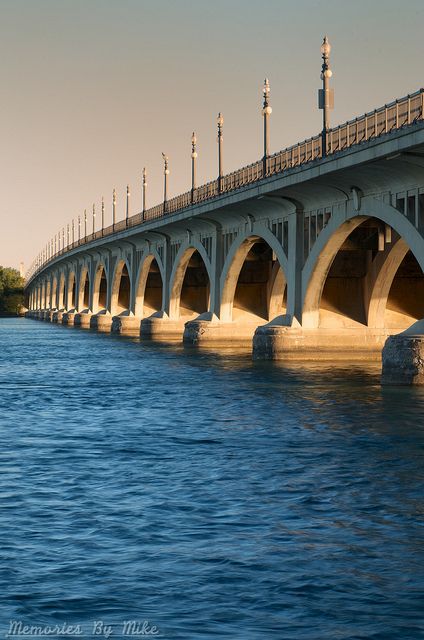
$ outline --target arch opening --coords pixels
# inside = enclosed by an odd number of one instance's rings
[[[424,318],[424,275],[416,259],[410,250],[408,250],[398,269],[392,282],[387,300],[385,311],[385,326],[391,330],[404,330],[420,319]]]
[[[241,246],[234,260],[235,269],[238,265],[239,272],[232,277],[237,276],[232,304],[232,321],[258,324],[269,321],[278,316],[286,313],[286,280],[280,264],[272,248],[261,238],[257,237],[250,239]]]
[[[107,281],[106,272],[102,264],[97,269],[95,280],[93,300],[93,312],[98,313],[106,310],[107,302]]]
[[[83,273],[81,278],[79,298],[79,309],[84,311],[88,311],[90,303],[90,284],[89,277],[87,268]]]
[[[151,314],[161,310],[162,304],[162,293],[163,285],[160,270],[156,258],[151,263],[146,282],[146,285],[144,295],[144,315],[151,315]]]
[[[127,266],[125,263],[122,268],[121,274],[117,276],[119,281],[117,289],[116,307],[114,310],[115,313],[120,314],[125,312],[130,309],[130,290],[131,288],[130,277]]]
[[[318,263],[317,274],[322,276],[321,291],[318,279],[312,278],[309,286],[316,289],[312,294],[316,296],[318,305],[318,326],[324,328],[358,328],[384,329],[388,331],[402,331],[418,319],[424,317],[424,274],[416,259],[405,243],[393,229],[378,219],[370,217],[357,222],[355,227],[349,234],[349,226],[343,225],[335,234],[340,236],[340,242],[326,268]]]
[[[75,274],[76,273],[72,272],[69,277],[68,286],[68,301],[67,308],[68,310],[73,309],[75,309],[76,301],[76,281]]]
[[[210,303],[210,285],[209,276],[204,261],[198,250],[194,250],[191,255],[187,263],[181,287],[179,306],[179,313],[180,317],[188,320],[208,311]]]

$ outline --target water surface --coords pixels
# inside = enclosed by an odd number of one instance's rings
[[[1,465],[0,638],[8,632],[10,619],[31,625],[80,624],[82,637],[92,638],[94,621],[110,624],[113,638],[122,638],[122,622],[132,620],[154,624],[161,637],[174,640],[215,638],[299,640],[356,639],[406,640],[424,637],[423,451],[424,437],[424,389],[379,387],[379,367],[280,364],[252,362],[248,355],[235,352],[201,353],[178,346],[158,345],[23,319],[0,320],[0,403]]]

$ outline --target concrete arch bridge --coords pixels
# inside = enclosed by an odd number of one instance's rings
[[[243,169],[198,189],[194,197],[186,194],[127,220],[124,227],[103,230],[72,244],[43,262],[29,278],[26,289],[30,316],[67,324],[160,339],[175,339],[201,346],[247,342],[253,345],[254,358],[334,358],[349,353],[349,357],[378,358],[387,336],[402,331],[424,316],[424,151],[423,90],[415,94],[328,132],[327,153],[323,154],[319,136]]]

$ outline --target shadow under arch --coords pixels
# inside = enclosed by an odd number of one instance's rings
[[[163,303],[163,284],[164,278],[161,261],[157,253],[154,251],[146,255],[140,265],[137,280],[135,295],[135,315],[144,318],[154,314],[162,309]]]
[[[68,275],[67,291],[67,295],[66,310],[75,309],[76,305],[76,275],[74,270],[71,270]]]
[[[59,281],[58,289],[57,308],[60,310],[64,310],[65,306],[65,282],[66,282],[64,273],[63,272],[60,274]]]
[[[282,247],[274,236],[266,230],[261,230],[260,235],[254,233],[237,238],[231,247],[225,262],[221,278],[221,294],[220,319],[225,322],[240,321],[256,324],[266,322],[285,313],[286,308],[285,299],[287,281],[286,277],[287,269],[287,260]]]
[[[79,282],[78,293],[78,310],[88,312],[90,304],[90,276],[88,267],[85,265],[81,271]]]
[[[211,269],[209,259],[203,246],[191,244],[180,248],[175,259],[170,281],[170,296],[169,317],[176,320],[180,319],[191,320],[208,311],[210,306],[211,282]]]
[[[126,260],[122,259],[117,262],[113,275],[111,291],[111,314],[116,315],[125,314],[130,312],[131,304],[131,271]]]
[[[106,268],[104,264],[101,261],[97,266],[93,282],[93,315],[103,311],[104,312],[107,308],[107,301],[108,284]]]
[[[304,294],[302,309],[302,327],[307,328],[315,328],[328,326],[341,327],[361,327],[383,328],[382,307],[385,303],[397,270],[409,251],[414,257],[422,271],[424,264],[424,240],[408,219],[391,206],[374,199],[365,209],[373,213],[356,215],[341,220],[335,217],[321,233],[305,263],[302,274],[302,281]],[[386,265],[387,269],[385,274],[383,264],[379,273],[371,284],[371,292],[362,291],[362,309],[354,309],[355,297],[359,301],[359,291],[343,287],[340,279],[338,296],[344,297],[351,310],[346,316],[346,320],[331,315],[337,306],[335,287],[333,285],[333,305],[329,305],[323,293],[329,293],[330,288],[329,284],[331,277],[335,278],[335,268],[339,266],[339,274],[342,278],[341,260],[338,266],[335,259],[344,251],[347,255],[351,245],[360,241],[359,234],[368,226],[380,227],[380,234],[384,234],[386,225],[402,240],[392,256],[392,261]],[[361,274],[357,273],[357,289]],[[366,273],[363,277],[364,284],[367,279]],[[381,300],[376,303],[379,295]]]

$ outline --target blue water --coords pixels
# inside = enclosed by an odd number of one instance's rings
[[[5,637],[11,620],[30,625],[78,624],[79,638],[105,637],[108,624],[113,638],[121,638],[124,621],[135,620],[153,635],[171,640],[209,638],[301,640],[356,639],[406,640],[424,637],[423,447],[424,443],[424,389],[379,387],[379,367],[285,365],[253,362],[245,353],[198,353],[179,346],[157,345],[23,319],[0,320],[0,431],[1,435],[0,586],[0,638]]]

